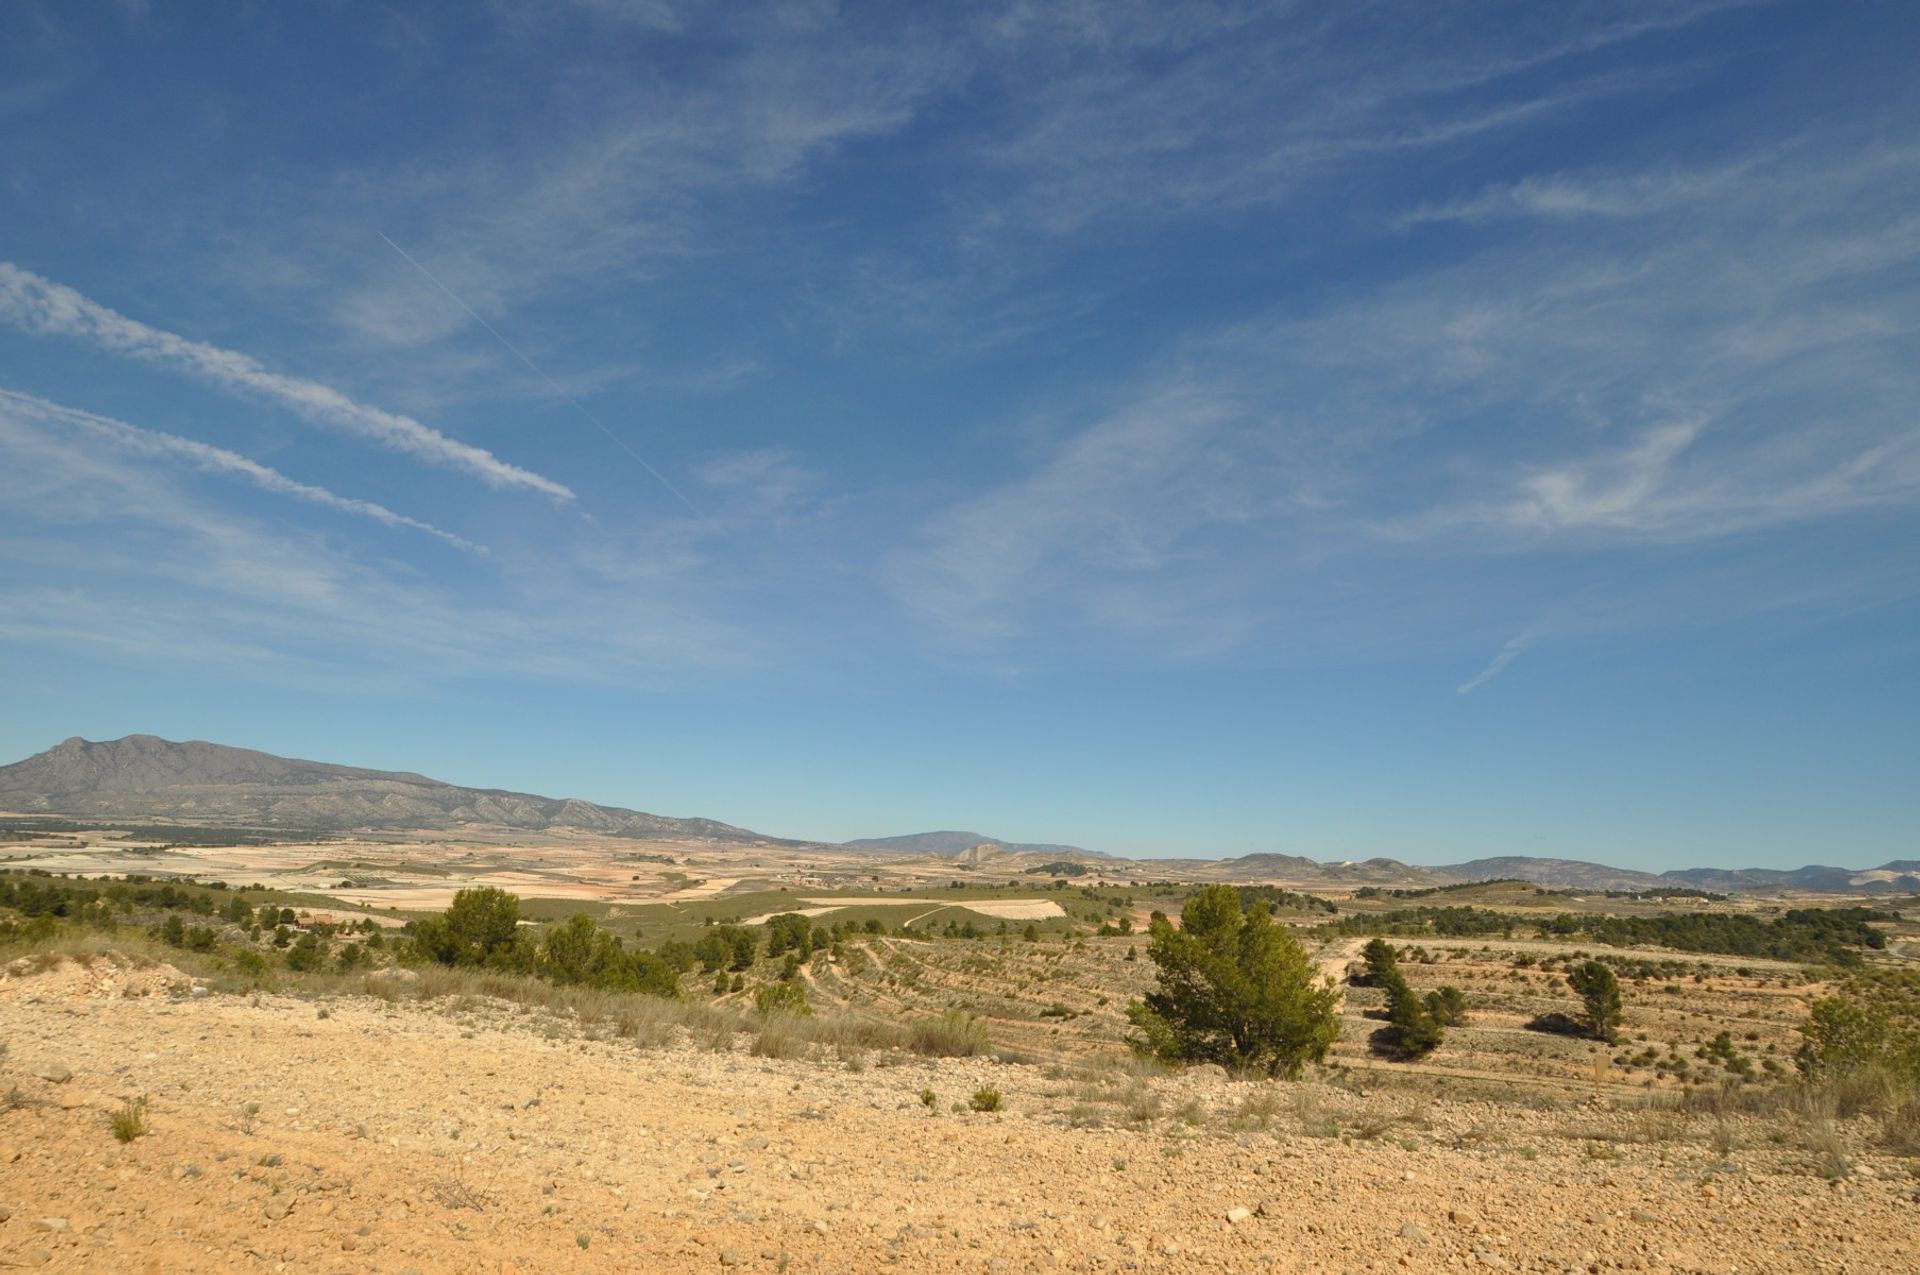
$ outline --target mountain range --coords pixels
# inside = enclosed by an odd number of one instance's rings
[[[391,772],[293,759],[201,741],[175,742],[144,734],[105,742],[71,738],[42,753],[0,769],[0,810],[118,819],[157,819],[220,822],[287,831],[322,832],[369,829],[444,829],[480,825],[532,831],[571,828],[622,836],[693,838],[739,843],[770,841],[750,831],[708,819],[667,817],[573,799],[560,799],[503,790],[460,787],[410,772]]]
[[[626,837],[801,846],[821,844],[775,838],[711,819],[669,817],[581,800],[458,786],[415,774],[305,761],[201,741],[174,742],[150,735],[96,743],[76,737],[0,770],[0,811],[130,821],[155,819],[305,833],[483,827],[529,831],[571,829]],[[1683,887],[1724,893],[1817,891],[1884,894],[1920,894],[1920,860],[1899,860],[1864,870],[1813,864],[1799,869],[1691,868],[1657,874],[1568,859],[1505,855],[1430,867],[1384,858],[1326,863],[1295,855],[1262,853],[1221,860],[1179,859],[1124,860],[1072,845],[1014,842],[967,831],[946,830],[849,841],[840,848],[862,853],[951,857],[966,865],[1000,861],[1018,869],[1049,859],[1098,863],[1106,876],[1284,881],[1289,884],[1430,886],[1515,878],[1552,889],[1635,890]]]
[[[982,846],[991,847],[1014,854],[1034,854],[1068,858],[1107,858],[1111,856],[1069,845],[1042,843],[1022,843],[965,831],[935,831],[889,837],[858,839],[842,843],[847,849],[892,852],[917,855],[956,856]]]

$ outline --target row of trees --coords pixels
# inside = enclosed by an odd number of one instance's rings
[[[414,923],[413,944],[419,956],[446,966],[538,975],[556,983],[676,997],[679,993],[679,969],[657,953],[626,949],[619,937],[599,927],[590,916],[580,914],[536,937],[520,924],[519,898],[508,892],[488,886],[458,891],[446,912]]]
[[[478,887],[458,891],[446,913],[413,924],[413,948],[421,958],[449,966],[539,975],[557,983],[670,996],[679,995],[679,976],[697,968],[732,986],[726,975],[751,969],[763,950],[768,957],[786,957],[785,977],[790,980],[802,962],[830,949],[839,931],[818,928],[798,912],[776,915],[760,928],[723,924],[708,926],[693,943],[668,939],[655,951],[626,948],[621,939],[582,913],[539,934],[521,923],[518,897],[493,887]]]
[[[1680,951],[1744,956],[1810,963],[1860,965],[1864,951],[1884,949],[1887,937],[1872,923],[1894,919],[1894,914],[1860,907],[1790,910],[1768,921],[1748,914],[1693,912],[1631,917],[1569,912],[1534,921],[1489,908],[1427,905],[1384,912],[1352,914],[1320,928],[1324,934],[1469,937],[1511,937],[1518,929],[1533,928],[1543,937],[1584,937],[1615,947],[1651,945]]]

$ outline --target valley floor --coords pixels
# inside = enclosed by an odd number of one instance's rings
[[[1712,1138],[1691,1117],[1591,1103],[1547,1110],[1341,1084],[1247,1085],[1199,1075],[1127,1080],[981,1059],[777,1060],[686,1044],[646,1050],[519,1005],[187,994],[186,979],[97,963],[0,978],[0,1086],[16,1090],[0,1122],[0,1264],[78,1271],[1028,1271],[1639,1270],[1773,1272],[1920,1270],[1920,1182],[1898,1158],[1858,1153],[1846,1181],[1825,1181],[1804,1147],[1761,1121],[1723,1123]],[[110,1133],[110,1113],[145,1094],[151,1132],[123,1145]],[[989,1085],[1005,1099],[999,1112],[951,1109]]]

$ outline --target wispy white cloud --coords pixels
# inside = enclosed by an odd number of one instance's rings
[[[767,447],[728,452],[711,458],[700,467],[697,474],[705,485],[729,497],[741,510],[759,518],[785,518],[797,512],[821,484],[821,475],[806,466],[790,448]]]
[[[205,471],[238,477],[261,489],[376,521],[390,527],[417,530],[468,552],[486,554],[485,547],[421,520],[398,513],[378,503],[345,496],[294,479],[232,451],[194,440],[137,426],[0,387],[0,427],[24,417],[85,431],[132,453],[178,460]]]
[[[1218,624],[1247,643],[1292,642],[1307,633],[1391,632],[1390,615],[1416,615],[1424,641],[1464,641],[1542,610],[1601,571],[1606,585],[1555,632],[1704,611],[1744,615],[1773,597],[1831,601],[1811,564],[1741,547],[1773,534],[1866,515],[1909,519],[1920,506],[1920,429],[1911,408],[1920,387],[1920,318],[1904,281],[1920,263],[1902,188],[1919,170],[1905,160],[1865,160],[1858,147],[1805,147],[1763,165],[1730,164],[1681,202],[1594,228],[1553,217],[1487,244],[1463,260],[1309,309],[1290,307],[1182,343],[1078,422],[1064,421],[1004,478],[929,515],[887,573],[896,594],[941,634],[966,633],[991,650],[1075,624],[1113,636],[1178,624]],[[1683,608],[1670,589],[1657,606],[1633,600],[1715,556],[1755,555],[1748,570],[1724,569]],[[1881,553],[1846,574],[1850,598],[1907,587]],[[1783,205],[1768,193],[1782,181],[1818,195]],[[1658,550],[1658,571],[1643,578],[1619,565]],[[1658,190],[1657,175],[1620,177],[1620,190]],[[1537,633],[1497,660],[1496,675]]]
[[[9,514],[0,531],[0,635],[30,643],[94,646],[125,658],[210,664],[230,673],[310,685],[338,680],[424,687],[458,677],[515,675],[619,685],[679,684],[719,669],[740,670],[756,658],[751,635],[716,616],[688,588],[698,560],[647,578],[597,578],[561,549],[496,544],[483,587],[466,586],[456,573],[426,574],[389,554],[359,558],[335,540],[282,521],[240,515],[181,485],[177,474],[85,433],[24,427],[0,411],[0,499]]]
[[[1461,695],[1471,694],[1498,676],[1537,640],[1537,634],[1526,631],[1508,640],[1480,672],[1457,687],[1456,692]]]
[[[1451,221],[1474,222],[1516,217],[1563,218],[1625,218],[1649,216],[1715,197],[1749,177],[1759,160],[1743,160],[1735,163],[1699,169],[1675,167],[1655,171],[1584,179],[1569,174],[1534,175],[1484,190],[1470,198],[1416,209],[1403,217],[1404,224]]]
[[[277,402],[308,421],[343,430],[425,461],[461,470],[496,488],[528,488],[563,501],[574,496],[565,485],[504,461],[484,449],[455,440],[410,417],[363,404],[336,389],[317,382],[272,371],[248,355],[190,339],[131,319],[68,288],[8,262],[0,262],[0,320],[36,335],[55,335],[83,340],[106,351],[183,371],[226,389],[240,391]]]

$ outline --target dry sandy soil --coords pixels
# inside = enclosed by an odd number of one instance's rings
[[[416,1270],[1087,1271],[1638,1270],[1774,1272],[1916,1270],[1920,1183],[1898,1159],[1861,1155],[1850,1180],[1829,1185],[1797,1144],[1755,1121],[1722,1127],[1719,1148],[1682,1115],[1617,1109],[1605,1101],[1547,1111],[1328,1084],[1246,1085],[1207,1075],[1128,1080],[980,1059],[773,1060],[684,1043],[644,1050],[519,1005],[193,994],[184,975],[95,963],[0,978],[1,1083],[18,1090],[0,1119],[0,1263],[86,1271]],[[137,1094],[149,1097],[151,1133],[123,1146],[109,1132],[109,1113]],[[988,1084],[1005,1094],[1002,1112],[952,1111],[950,1105]]]

